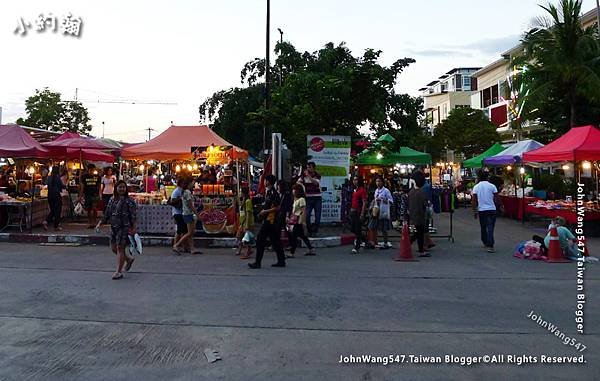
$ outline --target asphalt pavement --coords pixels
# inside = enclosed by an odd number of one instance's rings
[[[432,256],[413,263],[394,262],[398,244],[392,250],[368,251],[350,256],[348,247],[321,249],[316,257],[304,257],[301,249],[284,270],[270,267],[276,256],[267,252],[261,270],[252,270],[229,249],[205,249],[203,255],[177,257],[165,248],[148,247],[123,280],[113,281],[114,256],[107,248],[96,246],[48,246],[0,243],[0,380],[522,380],[597,380],[600,369],[600,312],[597,294],[600,283],[598,264],[585,264],[585,335],[577,334],[575,325],[577,264],[555,264],[515,259],[511,253],[517,241],[528,237],[540,228],[500,218],[497,229],[497,253],[491,254],[480,248],[478,225],[466,211],[457,211],[454,222],[455,243],[440,238]],[[532,311],[586,347],[582,354],[527,317]],[[388,364],[340,363],[340,358],[352,355],[390,356],[396,362]],[[540,364],[541,356],[578,356],[584,354],[585,364]],[[480,357],[504,354],[504,363],[466,364],[471,356]],[[204,351],[218,351],[221,359],[209,364]],[[509,364],[506,355],[515,355],[514,361],[536,359],[537,363]],[[440,356],[442,364],[429,364],[420,356]],[[447,215],[437,221],[442,231],[448,226]],[[592,254],[600,247],[597,239],[589,240]],[[457,356],[456,363],[447,363],[446,356]]]

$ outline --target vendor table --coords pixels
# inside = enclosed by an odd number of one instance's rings
[[[33,199],[33,202],[13,201],[0,201],[0,211],[6,216],[0,220],[6,220],[6,223],[0,227],[0,231],[4,230],[9,227],[18,227],[22,232],[23,228],[29,229],[33,226],[40,226],[50,212],[48,201],[46,198]],[[68,196],[64,196],[62,201],[62,216],[63,218],[70,215],[70,202]]]
[[[526,197],[524,201],[520,198],[513,196],[500,195],[499,197],[502,204],[504,208],[504,216],[519,220],[523,219],[524,206],[527,206],[528,204],[537,200],[537,198],[530,197]]]
[[[563,217],[570,224],[577,224],[577,215],[575,211],[567,209],[554,209],[542,208],[536,207],[532,205],[527,205],[525,210],[527,214],[531,214],[543,216],[547,217],[552,218],[559,216]],[[584,221],[591,221],[600,220],[600,212],[596,212],[586,211]]]

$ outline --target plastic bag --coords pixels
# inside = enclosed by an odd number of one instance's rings
[[[253,244],[255,240],[255,237],[253,233],[249,231],[247,231],[244,235],[242,239],[242,242],[246,244]]]
[[[82,203],[80,202],[79,202],[75,205],[74,210],[74,214],[77,216],[82,216],[84,213],[84,208]]]
[[[132,255],[142,255],[143,253],[142,241],[140,236],[136,233],[135,235],[128,235],[129,243],[130,241],[129,250]]]

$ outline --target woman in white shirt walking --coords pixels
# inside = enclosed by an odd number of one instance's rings
[[[114,176],[112,167],[107,167],[104,172],[105,172],[101,180],[100,195],[101,200],[102,198],[104,211],[105,213],[110,199],[113,195],[116,182],[116,177]]]
[[[316,254],[306,234],[307,227],[306,208],[306,203],[304,191],[304,187],[300,184],[296,184],[292,187],[294,199],[292,212],[288,219],[288,224],[291,228],[291,240],[290,244],[291,248],[288,258],[293,258],[297,247],[297,242],[299,238],[305,243],[309,250],[305,255],[308,256],[314,256]]]

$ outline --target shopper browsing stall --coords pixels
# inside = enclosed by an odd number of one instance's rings
[[[103,202],[104,207],[104,211],[105,211],[109,201],[112,196],[114,192],[114,187],[116,183],[116,176],[114,176],[112,167],[107,167],[104,172],[104,176],[102,177],[101,182],[100,196]]]
[[[183,246],[186,242],[190,249],[190,254],[202,254],[202,251],[194,249],[194,236],[196,228],[197,217],[198,213],[195,207],[192,191],[194,188],[194,180],[190,177],[184,180],[181,187],[184,189],[182,197],[182,217],[187,226],[187,231],[174,245],[173,249],[177,254],[181,254],[183,250]]]
[[[84,199],[84,207],[88,216],[88,228],[93,230],[95,221],[97,220],[97,213],[100,191],[101,180],[97,173],[96,168],[93,164],[89,164],[87,168],[88,172],[82,176],[79,199]]]
[[[50,223],[53,223],[54,229],[58,231],[63,229],[60,227],[62,206],[62,192],[65,187],[61,180],[59,167],[54,166],[50,175],[47,179],[48,193],[48,201],[50,212],[47,218],[42,223],[45,230],[47,230]]]
[[[408,198],[409,222],[415,226],[416,234],[411,240],[412,243],[416,238],[418,245],[418,252],[419,257],[430,257],[431,255],[424,250],[425,240],[425,232],[427,220],[426,211],[428,204],[427,196],[423,189],[422,189],[425,184],[425,178],[421,172],[417,172],[414,177],[415,181],[415,186],[409,191]]]

